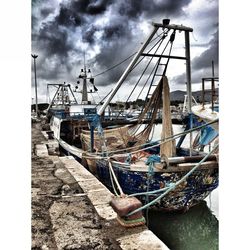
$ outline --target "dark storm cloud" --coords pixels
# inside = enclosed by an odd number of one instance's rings
[[[44,49],[43,52],[46,56],[50,56],[57,55],[61,56],[63,61],[67,57],[69,52],[73,47],[71,43],[69,43],[67,30],[63,29],[60,29],[55,22],[49,22],[40,29],[39,34],[39,39],[41,42],[39,43],[40,47],[40,49]]]
[[[192,73],[192,82],[195,83],[199,83],[201,82],[201,78],[205,77],[209,77],[212,76],[212,61],[214,62],[215,76],[218,76],[218,44],[219,46],[218,37],[218,30],[213,34],[213,38],[209,41],[208,48],[198,56],[193,59],[191,63]],[[185,73],[182,74],[173,78],[174,82],[178,84],[185,84],[186,80],[186,76]]]
[[[122,61],[123,59],[128,57],[138,49],[139,42],[141,42],[139,35],[142,33],[133,34],[133,23],[129,22],[124,22],[123,19],[118,19],[114,22],[112,22],[108,25],[102,28],[103,33],[101,38],[97,41],[100,46],[100,52],[96,56],[96,61],[100,68],[105,69],[110,67]],[[113,82],[116,82],[119,78],[130,61],[126,61],[125,63],[111,71],[107,72],[107,76],[105,77],[105,81],[100,82],[100,85],[106,85]]]
[[[114,1],[110,0],[103,0],[101,1],[96,1],[96,3],[91,3],[88,7],[88,13],[92,15],[94,15],[102,13],[105,11],[106,11],[108,5],[109,5]]]
[[[96,1],[88,0],[79,0],[77,1],[71,1],[69,8],[80,13],[83,13],[92,15],[96,15],[101,14],[106,11],[107,7],[114,1],[112,0],[94,0]]]
[[[100,29],[92,25],[90,25],[89,28],[87,28],[85,32],[82,36],[82,40],[85,42],[90,43],[88,44],[93,45],[96,41],[94,36],[96,32],[100,30]]]
[[[175,13],[182,13],[182,7],[190,3],[190,0],[184,1],[151,1],[153,0],[135,1],[128,0],[117,2],[112,5],[112,13],[116,13],[116,15],[112,17],[108,23],[101,27],[93,27],[83,35],[83,38],[92,44],[97,43],[100,47],[100,53],[96,56],[96,60],[101,69],[105,69],[119,62],[133,53],[139,48],[141,42],[143,42],[145,35],[137,28],[139,20],[143,16],[150,16],[150,20],[152,21],[152,17],[156,16],[164,12],[163,18],[156,18],[159,20],[166,17],[165,14],[168,16]],[[124,63],[126,64],[107,73],[104,80],[100,81],[99,85],[107,85],[118,80],[128,63]],[[101,30],[103,31],[101,38],[96,40],[94,37],[96,32]]]
[[[55,22],[56,23],[59,25],[66,26],[64,27],[73,26],[80,26],[82,22],[80,16],[78,14],[71,10],[63,6],[60,9],[59,15],[56,17]]]
[[[40,70],[44,70],[42,74],[44,78],[49,80],[49,78],[53,79],[59,75],[55,72],[56,68],[62,68],[62,65],[65,64],[63,68],[67,70],[64,74],[69,74],[75,65],[70,57],[74,53],[76,54],[80,52],[74,43],[74,33],[79,26],[82,30],[83,42],[94,42],[94,32],[99,29],[92,26],[92,30],[87,28],[91,22],[89,19],[85,20],[89,15],[83,15],[83,13],[96,15],[104,12],[111,1],[63,1],[57,8],[59,7],[58,14],[48,21],[41,21],[54,12],[53,8],[46,7],[46,2],[39,1],[35,1],[31,3],[33,7],[32,16],[33,23],[32,32],[32,50],[39,53],[38,67],[40,64]],[[57,67],[51,67],[47,65],[48,59],[50,60],[52,65],[57,65]],[[38,23],[40,17],[40,24]],[[75,62],[78,62],[77,58]]]
[[[118,13],[122,16],[126,16],[130,18],[137,18],[143,14],[144,15],[148,17],[149,16],[153,17],[152,16],[164,13],[169,16],[170,16],[182,13],[182,8],[191,2],[191,0],[177,0],[173,1],[169,0],[156,0],[154,1],[150,0],[138,1],[132,0],[128,0],[126,1],[122,1],[122,2],[118,9]]]
[[[32,15],[31,20],[32,31],[35,27],[36,27],[38,22],[38,18],[37,17]],[[33,37],[33,32],[32,35]],[[32,38],[32,40],[33,40],[33,39]]]
[[[104,33],[103,38],[108,40],[113,39],[111,40],[124,36],[124,32],[122,28],[119,24],[117,24],[107,27],[104,28]]]
[[[193,65],[194,70],[199,70],[203,68],[206,68],[211,67],[211,62],[214,61],[216,67],[217,65],[218,67],[218,30],[213,36],[212,40],[209,43],[209,48],[202,53],[199,57],[195,57],[192,62],[192,67]]]
[[[37,58],[39,71],[38,72],[38,76],[42,77],[47,80],[54,80],[58,75],[62,68],[65,70],[65,74],[70,73],[73,65],[68,63],[69,57],[69,52],[74,48],[70,42],[69,37],[67,30],[61,28],[54,22],[49,22],[43,25],[36,36],[36,50],[40,51],[38,60]]]
[[[77,76],[75,72],[79,69],[83,67],[83,54],[85,51],[87,64],[88,64],[89,57],[92,62],[94,75],[107,69],[130,55],[139,49],[140,43],[144,41],[146,35],[138,27],[139,22],[143,20],[154,21],[160,22],[164,18],[173,16],[177,18],[183,14],[183,8],[189,4],[192,0],[126,0],[122,1],[106,0],[90,0],[62,1],[59,5],[56,1],[53,1],[55,8],[47,7],[51,6],[49,1],[38,1],[32,2],[32,17],[33,23],[32,32],[32,50],[39,54],[38,67],[37,66],[39,79],[54,80],[57,78],[68,80],[75,80]],[[105,86],[113,83],[119,79],[129,61],[114,70],[110,71],[96,79],[96,84]],[[95,22],[107,16],[108,16],[104,22]],[[196,58],[195,67],[199,67],[200,63]],[[89,52],[89,50],[95,51],[95,56]],[[82,43],[79,47],[79,41]]]
[[[54,8],[47,7],[42,9],[41,9],[40,13],[41,13],[42,18],[45,18],[50,14],[54,12]]]

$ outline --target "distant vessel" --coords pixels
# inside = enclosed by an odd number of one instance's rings
[[[88,100],[87,82],[88,80],[92,87],[88,93],[95,93],[98,89],[95,87],[93,78],[87,74],[86,65],[83,70],[82,68],[79,77],[83,80],[82,85],[82,90],[78,91],[78,86],[76,86],[74,92],[72,89],[70,84],[48,84],[47,87],[54,87],[57,89],[51,101],[49,106],[47,115],[50,121],[50,128],[53,133],[54,138],[58,140],[60,147],[64,150],[66,154],[71,154],[75,157],[80,161],[82,157],[81,143],[80,138],[80,133],[83,128],[88,129],[88,119],[96,113],[96,104]],[[78,102],[74,94],[76,92],[81,93],[82,97],[81,99],[81,103]],[[76,84],[80,84],[79,80]]]
[[[219,119],[219,110],[218,93],[216,93],[215,82],[219,82],[219,78],[214,76],[214,73],[212,77],[210,77],[202,78],[202,104],[200,105],[196,105],[192,107],[192,112],[198,117],[207,122],[210,122],[216,119]],[[205,86],[205,82],[210,80],[211,84],[211,88],[209,91],[211,95],[211,102],[209,103],[205,103],[205,91],[206,93]],[[217,132],[218,130],[218,123],[215,123],[210,125],[213,127]]]

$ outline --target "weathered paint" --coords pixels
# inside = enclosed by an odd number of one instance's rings
[[[170,211],[175,210],[186,210],[200,201],[205,199],[209,194],[213,190],[218,186],[218,168],[213,168],[209,169],[198,169],[191,175],[184,182],[154,205],[154,208],[163,209]],[[120,167],[117,165],[113,164],[113,168],[122,189],[125,194],[133,194],[147,191],[147,184],[149,180],[149,191],[160,189],[177,182],[179,180],[187,173],[187,171],[179,172],[172,172],[164,173],[155,171],[151,177],[148,172],[136,171]],[[96,164],[97,169],[96,173],[99,179],[112,191],[112,186],[109,173],[108,162],[104,160],[98,160]],[[136,196],[145,204],[146,196]],[[149,201],[154,199],[160,194],[155,194],[148,197]]]

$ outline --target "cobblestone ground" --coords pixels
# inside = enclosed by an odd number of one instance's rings
[[[75,180],[59,160],[58,156],[40,157],[36,157],[34,149],[36,144],[41,144],[41,142],[46,140],[41,133],[41,124],[35,122],[32,126],[32,199],[31,203],[32,209],[32,249],[83,249],[114,249],[112,250],[121,249],[110,233],[104,227],[105,222],[98,216],[89,200],[85,195]]]

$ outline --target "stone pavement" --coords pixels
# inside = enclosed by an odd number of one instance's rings
[[[76,249],[108,249],[112,250],[121,249],[169,249],[145,226],[128,229],[124,228],[118,224],[117,220],[115,219],[116,215],[109,205],[109,199],[112,194],[90,173],[71,157],[60,157],[56,155],[51,155],[45,150],[50,148],[48,141],[41,132],[41,123],[34,123],[32,127],[32,199],[31,203],[32,209],[32,249],[40,249],[44,250],[49,249]]]

